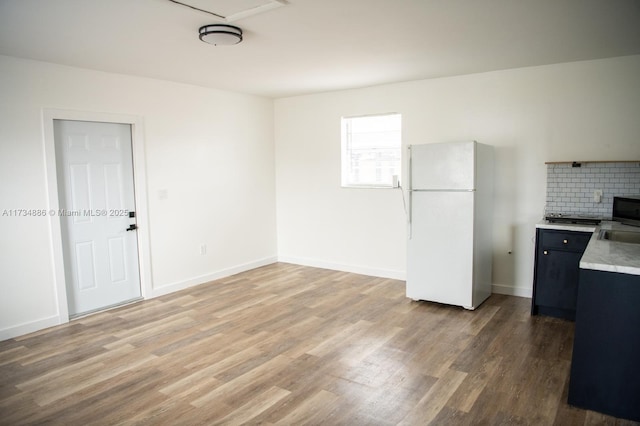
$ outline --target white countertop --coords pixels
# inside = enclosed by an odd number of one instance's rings
[[[567,223],[552,223],[546,220],[544,220],[536,224],[536,228],[552,229],[559,230],[573,231],[578,232],[586,232],[593,233],[600,226],[596,225],[575,224]]]
[[[536,224],[536,228],[551,229],[582,232],[592,232],[593,234],[585,251],[580,261],[580,268],[610,272],[615,272],[636,275],[640,275],[640,244],[632,244],[598,239],[598,234],[601,229],[625,230],[636,232],[640,232],[640,228],[621,224],[616,222],[608,221],[602,221],[600,225],[584,225],[574,224],[552,223],[544,220]]]

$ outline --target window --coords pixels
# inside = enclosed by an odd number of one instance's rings
[[[394,113],[390,114],[355,117],[342,117],[342,187],[394,187],[394,177],[399,176],[401,160],[401,114]]]

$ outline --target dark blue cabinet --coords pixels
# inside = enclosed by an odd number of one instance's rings
[[[623,418],[640,421],[640,276],[591,270],[581,270],[577,309],[576,325],[572,358],[568,399],[569,404]]]
[[[538,228],[536,232],[536,246],[533,291],[531,314],[535,315],[539,314],[572,320],[575,319],[579,274],[579,262],[591,237],[591,233],[583,232],[556,230]]]

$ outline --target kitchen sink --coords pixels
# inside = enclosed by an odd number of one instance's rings
[[[602,229],[599,234],[598,239],[602,239],[616,242],[630,243],[635,244],[640,244],[640,231],[636,232],[632,231],[608,230]]]

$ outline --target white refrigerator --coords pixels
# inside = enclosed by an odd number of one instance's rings
[[[493,147],[473,142],[409,145],[408,197],[409,203],[408,256],[406,294],[411,299],[437,302],[474,309],[490,296],[492,277]]]

